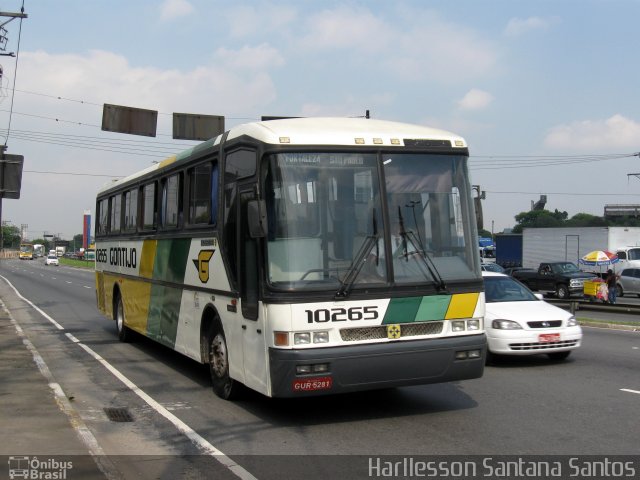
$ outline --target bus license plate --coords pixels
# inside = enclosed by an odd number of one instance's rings
[[[540,334],[539,337],[539,342],[543,343],[554,342],[560,341],[560,334],[558,333],[554,333],[552,334]]]
[[[328,377],[317,377],[306,379],[297,379],[293,381],[292,387],[294,391],[301,391],[299,392],[309,391],[326,390],[332,388],[332,377],[326,376]]]

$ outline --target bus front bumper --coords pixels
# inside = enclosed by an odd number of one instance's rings
[[[487,342],[485,334],[433,339],[307,349],[269,349],[271,380],[271,397],[293,397],[343,393],[384,388],[455,381],[482,377],[484,368]],[[298,373],[302,370],[310,370],[310,373]],[[465,352],[474,352],[465,358]]]

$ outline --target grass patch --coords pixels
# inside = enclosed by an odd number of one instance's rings
[[[90,269],[92,270],[95,269],[95,260],[84,260],[72,259],[61,257],[60,256],[59,261],[60,265],[73,266],[71,267]]]

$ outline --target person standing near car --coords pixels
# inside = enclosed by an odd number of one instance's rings
[[[608,289],[608,300],[610,304],[615,304],[617,295],[617,282],[618,276],[610,268],[607,272],[606,281]]]

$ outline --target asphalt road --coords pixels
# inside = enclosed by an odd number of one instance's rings
[[[236,472],[223,462],[228,458],[257,478],[327,477],[354,478],[360,475],[371,456],[496,455],[638,455],[640,451],[640,332],[584,328],[583,346],[563,362],[550,362],[546,356],[508,359],[486,368],[484,377],[477,380],[308,399],[271,399],[249,392],[238,402],[222,401],[212,393],[206,368],[142,337],[128,344],[118,342],[114,323],[101,316],[96,309],[93,272],[63,267],[45,267],[42,262],[8,261],[0,262],[0,273],[26,298],[49,315],[51,321],[20,300],[1,278],[1,297],[43,357],[65,393],[106,454],[155,456],[163,459],[154,470],[144,470],[140,462],[129,461],[122,468],[146,478],[195,467],[183,459],[215,447],[223,464],[213,461],[222,478],[235,478]],[[133,417],[131,422],[112,422],[105,414],[105,407],[122,408]]]

